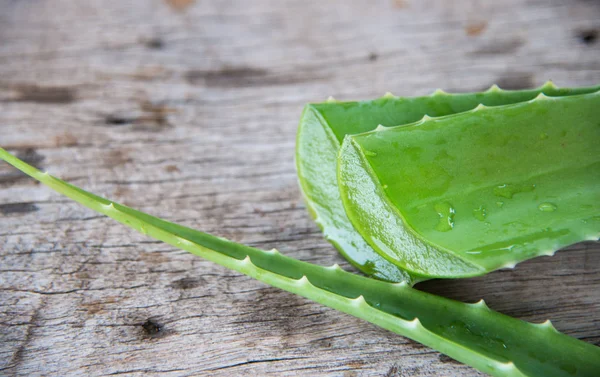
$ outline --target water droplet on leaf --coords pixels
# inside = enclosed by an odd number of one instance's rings
[[[516,194],[526,192],[530,192],[535,189],[535,185],[513,184],[503,184],[494,188],[493,191],[494,195],[510,199]]]
[[[434,208],[438,215],[439,219],[436,229],[437,230],[442,232],[446,232],[452,230],[454,226],[454,222],[455,210],[450,203],[446,202],[443,202],[435,204]]]
[[[545,203],[541,203],[538,207],[539,210],[543,212],[554,212],[557,208],[558,207],[554,204],[549,202],[543,202]]]
[[[484,221],[487,215],[487,211],[486,211],[485,207],[481,206],[480,207],[473,210],[473,215],[476,219],[480,221]]]

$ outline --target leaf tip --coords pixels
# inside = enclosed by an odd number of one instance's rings
[[[397,96],[396,96],[392,93],[388,91],[388,92],[385,93],[382,97],[382,98],[391,99],[397,98]]]
[[[333,96],[329,96],[325,102],[328,103],[334,103],[338,102]]]
[[[443,90],[439,88],[435,90],[432,94],[432,96],[439,96],[448,95],[448,93]]]
[[[340,271],[342,270],[340,266],[338,266],[340,265],[336,263],[326,268],[329,270],[334,271]]]

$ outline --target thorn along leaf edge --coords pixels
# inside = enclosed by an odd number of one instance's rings
[[[474,304],[465,304],[416,290],[405,282],[389,283],[345,272],[337,265],[322,267],[287,257],[274,250],[263,251],[168,222],[94,195],[38,170],[0,148],[0,158],[60,193],[88,207],[143,233],[274,286],[368,321],[379,326],[422,343],[490,375],[497,376],[586,376],[600,368],[600,348],[569,337],[554,330],[549,322],[534,324],[515,319],[493,311],[482,301]],[[489,341],[490,333],[501,346]]]
[[[86,206],[145,234],[271,285],[299,295],[362,319],[431,347],[461,362],[494,376],[594,376],[600,368],[600,348],[567,336],[557,331],[549,320],[538,324],[529,323],[506,316],[488,308],[483,300],[470,304],[462,303],[419,291],[410,287],[419,279],[400,271],[387,271],[388,277],[400,278],[390,283],[349,273],[337,266],[322,267],[284,256],[275,249],[265,251],[242,245],[157,218],[92,194],[40,171],[0,148],[0,158],[60,193]],[[335,124],[330,128],[322,127],[332,115],[325,111],[316,118],[327,139],[336,154],[340,145]],[[543,87],[562,95],[575,94],[589,89],[559,89],[546,83]],[[440,114],[429,109],[419,115],[420,122],[435,122]],[[378,120],[368,127],[385,133],[393,124]],[[322,214],[309,205],[309,209],[315,218],[321,219]],[[448,98],[456,95],[436,91],[436,97]],[[348,104],[335,101],[325,106],[344,107]],[[398,97],[385,99],[395,103],[408,100]],[[516,93],[492,87],[489,92]],[[382,279],[387,277],[380,270],[372,275]],[[327,236],[331,234],[320,219],[319,223]],[[529,91],[529,101],[540,94]],[[334,238],[329,239],[339,248],[346,245],[336,244]],[[373,115],[368,108],[361,112]],[[303,194],[310,200],[306,191],[303,186]],[[476,104],[469,108],[475,113]]]
[[[502,89],[495,85],[483,92],[476,93],[450,94],[438,89],[431,96],[415,97],[398,97],[388,92],[382,97],[374,100],[355,102],[327,102],[307,105],[303,112],[298,130],[296,148],[296,164],[301,190],[309,211],[326,237],[351,264],[369,276],[388,281],[406,281],[411,285],[431,277],[406,270],[382,256],[355,228],[348,217],[339,193],[337,173],[338,152],[345,137],[371,131],[382,131],[420,121],[422,123],[434,118],[469,111],[481,111],[487,108],[540,99],[577,95],[598,91],[600,86],[579,88],[559,88],[549,81],[537,89],[515,91]]]

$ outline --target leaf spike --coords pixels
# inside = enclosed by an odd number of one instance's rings
[[[308,279],[306,275],[304,275],[299,279],[297,280],[297,284],[301,286],[311,285],[312,287],[312,284]]]
[[[600,235],[596,234],[597,235],[590,235],[590,236],[585,238],[586,240],[591,241],[598,241],[600,239]]]
[[[102,204],[100,205],[108,211],[112,211],[116,210],[114,205],[113,202],[108,203],[110,204]]]
[[[539,88],[542,90],[551,89],[555,90],[559,88],[554,84],[552,80],[548,80]]]
[[[395,287],[400,288],[404,288],[408,287],[408,282],[403,280],[396,283],[390,283]]]
[[[498,369],[506,371],[515,370],[517,369],[513,362],[511,361],[507,361],[509,362],[497,362],[498,368]]]
[[[497,84],[493,84],[486,92],[487,93],[494,93],[503,91]]]
[[[515,262],[509,262],[505,263],[502,267],[499,268],[503,268],[514,269],[517,263]]]
[[[388,91],[389,92],[387,92],[381,97],[383,98],[390,99],[397,98],[397,96],[396,96],[392,93]]]
[[[488,107],[481,103],[477,105],[478,106],[473,109],[473,112],[475,112],[483,110],[487,108]]]
[[[413,320],[409,321],[407,321],[407,325],[408,324],[410,328],[415,329],[416,329],[423,326],[422,325],[418,317],[415,317]]]
[[[273,248],[269,250],[266,250],[266,252],[270,254],[275,255],[282,254],[275,248]]]
[[[336,103],[337,101],[333,96],[329,96],[325,102],[328,103]]]
[[[480,300],[476,302],[471,304],[472,306],[477,307],[483,309],[489,309],[489,308],[486,303],[484,299],[480,299]]]
[[[535,101],[545,100],[550,99],[550,97],[546,95],[542,92],[540,92],[532,101],[532,102]]]
[[[550,250],[540,252],[539,255],[542,256],[554,256],[556,252],[556,250],[554,249],[548,249]]]
[[[336,263],[331,266],[327,267],[327,269],[334,271],[338,271],[342,270],[340,266],[338,266],[340,265]]]
[[[541,323],[533,323],[534,326],[537,326],[546,329],[552,330],[558,332],[558,331],[556,328],[549,319],[548,319]]]
[[[365,299],[363,295],[361,295],[354,299],[352,299],[353,305],[360,307],[361,306],[365,306],[365,305],[369,306]]]
[[[384,131],[389,127],[384,126],[380,124],[375,128],[375,131]]]
[[[423,123],[428,121],[432,119],[433,118],[428,115],[426,113],[421,120],[420,122]]]
[[[431,95],[431,96],[435,96],[448,95],[448,93],[443,90],[439,88],[435,90]]]
[[[240,265],[243,266],[252,266],[253,264],[249,255],[245,255],[247,256],[245,258],[241,260],[237,260]]]

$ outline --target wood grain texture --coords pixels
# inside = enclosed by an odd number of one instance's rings
[[[449,91],[476,91],[496,83],[505,88],[530,88],[552,78],[560,86],[591,85],[600,83],[599,2],[579,0],[509,0],[500,2],[411,0],[351,2],[340,1],[212,1],[198,0],[132,1],[8,0],[0,2],[0,145],[37,166],[82,187],[153,214],[253,246],[278,249],[291,256],[321,264],[339,263],[351,270],[321,236],[301,201],[293,163],[296,126],[303,104],[333,96],[341,100],[372,98],[390,90],[398,95],[426,94],[439,87]],[[71,202],[0,163],[0,375],[11,375],[312,376],[479,376],[477,372],[423,346],[359,320],[280,291],[143,236]],[[550,318],[559,330],[593,344],[600,344],[600,256],[598,243],[587,242],[551,257],[539,258],[484,277],[457,281],[432,281],[419,285],[424,290],[472,302],[484,297],[491,308],[533,322]]]

